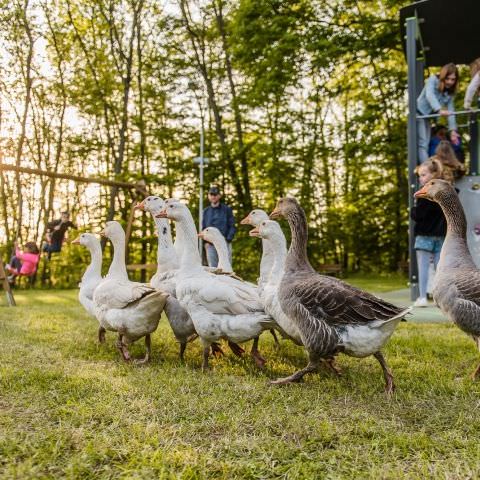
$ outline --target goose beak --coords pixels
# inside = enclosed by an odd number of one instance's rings
[[[139,210],[145,211],[145,202],[143,201],[139,203],[137,203],[134,207],[134,209],[138,209]]]
[[[80,245],[80,237],[78,237],[72,241],[71,240],[71,244]]]
[[[202,232],[201,232],[197,234],[197,237],[203,239],[204,239],[204,236]]]
[[[256,227],[249,231],[249,236],[254,237],[259,237],[260,235],[259,229],[260,228]]]
[[[166,209],[161,210],[157,215],[154,216],[157,218],[168,218],[167,214]]]
[[[281,213],[276,207],[271,213],[269,216],[270,219],[274,219],[280,217],[281,215]]]
[[[423,198],[427,196],[428,191],[425,185],[421,189],[414,193],[414,197],[417,198]]]
[[[245,218],[240,221],[240,224],[245,225],[251,224],[250,223],[250,215],[247,215]]]

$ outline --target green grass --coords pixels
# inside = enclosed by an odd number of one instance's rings
[[[385,351],[396,378],[397,392],[391,400],[384,397],[382,373],[374,358],[359,360],[340,355],[338,362],[345,374],[340,380],[324,370],[308,377],[304,383],[281,388],[268,386],[268,379],[289,374],[306,363],[303,350],[284,341],[277,352],[268,333],[261,340],[261,350],[269,360],[265,372],[257,371],[249,358],[237,359],[230,352],[223,358],[212,360],[213,371],[207,375],[200,372],[201,353],[198,341],[188,346],[186,366],[177,360],[177,345],[164,321],[153,337],[153,362],[143,367],[124,365],[114,347],[114,334],[108,334],[105,346],[96,343],[96,325],[77,304],[74,291],[17,291],[18,308],[0,306],[0,479],[85,478],[180,478],[189,479],[212,478],[310,478],[419,478],[476,478],[480,477],[480,417],[478,413],[480,387],[467,377],[480,359],[472,341],[450,324],[401,324]],[[132,354],[143,355],[143,343],[133,346]]]
[[[370,274],[361,273],[357,274],[351,274],[346,278],[344,280],[360,288],[370,291],[379,293],[402,289],[408,288],[408,279],[405,275],[396,273],[372,273]]]

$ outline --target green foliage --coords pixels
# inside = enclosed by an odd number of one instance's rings
[[[22,6],[16,3],[17,21],[11,22],[12,12],[4,12],[0,19],[5,28],[0,38],[10,54],[2,64],[11,106],[25,94],[25,56],[22,49],[28,26],[43,35],[45,57],[36,54],[33,60],[33,104],[26,113],[35,133],[28,134],[24,150],[25,164],[49,170],[135,182],[144,178],[151,192],[165,197],[178,196],[189,204],[196,219],[198,212],[198,170],[192,161],[199,153],[199,126],[205,127],[205,155],[211,159],[205,174],[205,185],[218,182],[239,221],[253,207],[271,210],[280,196],[297,195],[308,216],[310,231],[309,251],[314,264],[337,262],[349,270],[394,271],[407,254],[407,197],[405,127],[405,66],[398,29],[398,11],[403,2],[296,0],[211,0],[201,5],[185,0],[165,11],[155,2],[58,1],[49,6],[34,3],[43,13],[35,16],[34,4],[26,6],[26,20],[21,19]],[[62,208],[71,208],[82,230],[96,230],[112,216],[126,224],[135,198],[128,192],[88,187],[80,183],[21,176],[24,211],[22,236],[41,241],[46,225]],[[156,248],[153,224],[148,215],[137,215],[134,221],[128,261],[135,263],[153,262]],[[234,268],[241,275],[252,280],[258,275],[258,245],[241,226],[234,244]],[[18,206],[17,178],[6,173],[0,193],[5,230],[0,230],[3,243],[12,242]],[[12,163],[20,140],[14,134],[19,117],[10,112],[0,140],[5,158]],[[72,285],[78,274],[70,272],[67,265],[80,260],[68,250],[52,267],[56,285]],[[38,68],[43,61],[49,68]]]

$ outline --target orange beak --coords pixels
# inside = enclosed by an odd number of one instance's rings
[[[260,228],[256,227],[249,231],[249,236],[254,237],[259,237],[260,235],[259,229]]]
[[[250,223],[250,214],[245,217],[245,218],[240,221],[240,224],[245,225],[249,225]]]
[[[78,237],[72,241],[71,240],[71,244],[80,245],[80,237]]]
[[[421,189],[414,193],[414,197],[417,198],[422,198],[426,196],[428,191],[425,185]]]
[[[197,237],[204,239],[204,237],[203,232],[201,232],[197,234]]]
[[[154,216],[157,218],[168,218],[166,209],[164,209],[161,211],[156,215]]]
[[[276,207],[271,213],[269,216],[270,220],[271,219],[277,218],[281,216],[281,212]]]
[[[145,211],[145,202],[143,201],[139,203],[137,203],[134,207],[134,209],[138,209],[139,210]]]

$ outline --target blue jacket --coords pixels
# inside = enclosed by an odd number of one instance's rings
[[[224,204],[220,203],[218,207],[214,207],[210,206],[204,209],[203,214],[202,229],[212,226],[217,228],[224,236],[227,242],[231,242],[232,241],[236,231],[235,225],[235,221],[231,207]]]
[[[426,82],[424,87],[417,100],[417,110],[422,115],[429,115],[438,112],[444,105],[451,112],[455,111],[454,101],[454,96],[445,91],[443,93],[439,91],[438,87],[440,81],[437,75],[431,75]],[[457,130],[456,115],[449,115],[448,120],[449,130]]]

